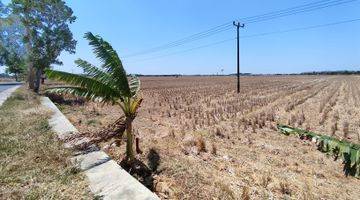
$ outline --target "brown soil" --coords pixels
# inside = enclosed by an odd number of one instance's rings
[[[144,100],[134,124],[135,133],[140,140],[140,146],[143,153],[136,156],[143,164],[150,176],[139,178],[151,188],[163,199],[245,199],[249,197],[253,199],[360,199],[360,180],[353,177],[346,177],[342,171],[342,163],[318,151],[314,145],[294,137],[281,135],[275,128],[277,123],[287,124],[359,143],[360,134],[360,76],[263,76],[259,77],[241,77],[241,96],[235,92],[235,77],[151,77],[141,78],[142,84],[141,94]],[[122,114],[119,107],[108,105],[102,105],[91,102],[76,104],[60,104],[60,108],[77,128],[82,132],[99,130],[119,118]],[[120,162],[124,156],[125,142],[123,141],[120,146],[100,144],[107,152]]]

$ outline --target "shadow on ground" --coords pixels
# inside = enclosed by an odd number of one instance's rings
[[[154,180],[153,175],[157,174],[157,170],[160,163],[160,156],[156,150],[151,148],[147,156],[148,161],[148,165],[144,164],[141,160],[136,159],[130,164],[128,163],[124,160],[120,162],[120,166],[128,172],[134,177],[138,180],[149,189],[154,192]]]
[[[67,98],[61,95],[56,94],[52,93],[45,93],[45,94],[49,99],[55,103],[65,105],[83,105],[85,103],[85,99],[81,98],[74,98],[76,97],[71,98]]]

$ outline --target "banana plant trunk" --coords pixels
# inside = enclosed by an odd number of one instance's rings
[[[134,159],[135,158],[133,146],[133,142],[132,125],[133,119],[130,118],[126,118],[126,132],[127,136],[126,151],[126,158],[129,163],[131,163]]]

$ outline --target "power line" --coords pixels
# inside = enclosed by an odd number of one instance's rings
[[[145,50],[124,56],[124,58],[132,57],[136,56],[150,53],[155,52],[166,49],[174,47],[197,40],[207,37],[211,36],[218,33],[223,32],[232,28],[232,24],[230,23],[226,23],[224,24],[223,24],[205,31],[186,37],[182,39],[177,40],[173,42],[155,47]]]
[[[337,5],[345,3],[348,3],[352,1],[357,1],[355,0],[345,0],[347,1],[341,0],[325,0],[299,6],[272,12],[266,14],[258,15],[252,17],[242,18],[242,20],[247,20],[245,19],[252,20],[247,23],[252,23],[286,16],[299,13],[300,12],[304,12],[316,9],[320,9],[326,7]],[[131,54],[124,56],[124,58],[137,56],[140,55],[152,53],[166,49],[171,48],[178,46],[210,36],[231,29],[231,24],[226,23],[203,32],[172,42],[167,44],[152,48],[139,52]],[[290,13],[294,11],[297,13]],[[265,17],[271,17],[269,18],[263,18]]]
[[[252,23],[266,21],[278,18],[284,17],[301,13],[308,12],[312,11],[326,8],[356,1],[358,0],[324,0],[326,1],[321,1],[307,4],[290,8],[271,12],[260,15],[239,19],[247,24]]]
[[[247,23],[254,23],[273,19],[292,15],[300,13],[312,11],[342,4],[349,3],[358,0],[324,0],[302,5],[280,10],[254,16],[250,17],[241,18],[240,21]],[[228,30],[232,28],[232,22],[228,22],[212,28],[202,32],[197,33],[175,41],[166,44],[151,48],[141,51],[126,55],[122,58],[128,58],[148,54],[150,54],[179,46],[217,34]]]
[[[191,51],[208,47],[220,44],[231,41],[235,40],[237,38],[229,38],[231,39],[227,39],[216,42],[211,43],[204,45],[199,46],[192,48],[180,51],[178,51],[171,53],[166,54],[152,57],[138,60],[132,61],[130,62],[132,63],[136,62],[143,61],[151,60],[174,55],[184,53]]]
[[[298,6],[293,7],[270,12],[263,14],[258,15],[249,17],[245,17],[238,20],[244,21],[251,20],[253,20],[255,18],[263,17],[271,15],[281,13],[279,12],[292,11],[298,9],[300,9],[308,6],[312,6],[327,2],[332,1],[330,0],[324,0],[320,1],[314,2],[306,4],[305,4]]]
[[[356,22],[360,21],[360,18],[356,18],[358,19],[347,20],[336,22],[324,24],[309,26],[296,28],[278,31],[269,32],[265,32],[256,34],[248,35],[241,36],[240,39],[242,39],[258,37],[270,35],[277,34],[292,32],[307,30],[325,27],[348,23]],[[132,63],[140,62],[145,61],[156,59],[184,53],[204,48],[217,45],[235,40],[237,39],[235,38],[231,38],[227,39],[211,43],[204,45],[199,46],[184,50],[162,55],[147,58],[138,60],[130,61]]]
[[[331,26],[348,23],[359,21],[360,21],[360,18],[355,19],[336,22],[324,24],[318,25],[309,26],[305,27],[296,28],[280,31],[267,32],[256,34],[250,35],[246,35],[240,38],[248,38],[264,36],[269,35],[283,33],[299,31],[314,29],[319,28],[330,26]]]

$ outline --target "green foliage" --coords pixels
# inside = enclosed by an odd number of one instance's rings
[[[97,120],[93,119],[90,120],[85,123],[88,125],[96,124],[97,122]]]
[[[323,135],[318,134],[300,129],[291,127],[284,125],[278,125],[278,128],[283,134],[288,135],[292,134],[297,135],[301,138],[310,140],[315,141],[317,145],[319,150],[325,153],[332,155],[337,159],[340,157],[344,163],[344,173],[347,175],[351,175],[360,178],[360,145],[345,141],[334,138],[329,136]]]
[[[69,93],[84,97],[91,100],[98,100],[105,103],[120,103],[124,104],[129,100],[127,99],[135,98],[140,88],[140,81],[137,77],[133,76],[128,80],[126,73],[116,52],[111,46],[111,45],[98,36],[95,36],[91,33],[86,33],[85,37],[89,40],[89,44],[93,46],[94,52],[98,58],[100,58],[103,63],[101,69],[83,60],[79,59],[74,62],[83,69],[85,74],[83,75],[74,74],[55,70],[47,70],[46,75],[51,79],[59,80],[74,86],[59,87],[47,89],[49,92],[64,93]]]
[[[134,76],[131,76],[129,83],[130,95],[133,96],[134,96],[139,92],[140,88],[140,79],[137,77],[133,75]]]
[[[6,56],[6,62],[3,64],[7,66],[6,67],[5,72],[9,74],[14,74],[16,81],[19,81],[19,77],[25,75],[26,71],[26,67],[25,64],[24,59],[15,54],[8,54],[7,58]]]
[[[12,13],[20,18],[20,20],[26,31],[23,36],[23,40],[26,44],[26,48],[28,53],[27,62],[30,74],[29,75],[29,86],[37,92],[40,85],[40,77],[44,69],[49,68],[51,64],[62,64],[62,62],[57,59],[63,50],[71,53],[75,52],[76,43],[70,30],[69,25],[75,21],[76,17],[74,16],[71,8],[67,6],[63,0],[38,0],[34,1],[24,0],[12,0],[10,5]],[[35,87],[33,86],[34,82],[33,78],[35,74],[34,73],[33,66],[35,66],[37,70],[36,75],[36,83]]]
[[[15,75],[16,79],[18,79],[18,76],[24,74],[26,70],[25,67],[25,62],[26,52],[25,47],[23,42],[24,28],[18,16],[11,13],[8,7],[0,3],[0,65],[6,65],[6,72]]]
[[[85,34],[85,38],[89,40],[89,44],[93,47],[93,50],[96,55],[96,57],[100,59],[103,63],[102,68],[104,68],[108,73],[112,74],[112,80],[116,83],[115,87],[117,87],[119,91],[121,91],[122,95],[126,96],[127,97],[131,97],[129,85],[126,75],[126,73],[124,69],[121,61],[118,56],[116,52],[111,46],[108,42],[104,41],[100,36],[95,36],[90,32],[89,32]]]
[[[57,87],[51,88],[46,91],[56,93],[62,94],[67,93],[72,94],[77,96],[81,96],[91,100],[98,100],[102,102],[109,102],[114,103],[121,97],[119,92],[114,89],[111,85],[104,83],[93,78],[87,76],[74,74],[66,72],[59,71],[53,70],[47,70],[46,72],[47,78],[54,79],[68,83],[76,86]]]
[[[132,76],[128,78],[126,72],[118,55],[109,43],[104,40],[100,37],[89,32],[84,35],[89,41],[89,43],[93,48],[95,54],[102,62],[101,69],[95,66],[86,61],[79,59],[75,62],[78,66],[82,68],[85,74],[81,75],[58,71],[48,69],[46,72],[48,78],[66,82],[72,86],[66,86],[50,88],[46,91],[63,94],[66,93],[87,98],[91,100],[97,100],[104,103],[110,103],[119,105],[126,118],[127,146],[126,151],[127,157],[130,161],[134,159],[132,135],[132,122],[135,118],[142,99],[137,97],[140,87],[140,82],[139,78]]]

